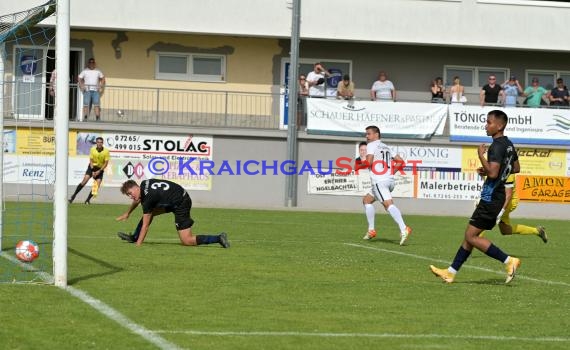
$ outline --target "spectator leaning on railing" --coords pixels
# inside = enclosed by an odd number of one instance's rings
[[[483,86],[480,92],[480,105],[483,106],[486,104],[494,105],[498,105],[503,96],[503,92],[501,86],[497,84],[495,75],[491,74],[488,78],[488,83]]]
[[[396,92],[395,88],[393,84],[390,80],[387,80],[387,76],[384,71],[380,71],[378,80],[374,82],[371,88],[370,93],[371,100],[376,101],[391,101],[396,102]]]
[[[523,94],[526,98],[526,105],[530,107],[539,107],[543,104],[547,105],[543,98],[545,95],[548,99],[549,92],[543,87],[539,86],[539,82],[538,78],[532,78],[531,85],[524,90]]]
[[[342,99],[349,100],[353,98],[354,96],[354,83],[350,80],[350,76],[346,73],[343,77],[342,81],[338,84],[337,89],[337,99]]]
[[[566,86],[565,86],[562,78],[558,78],[556,82],[558,84],[551,91],[549,98],[551,106],[566,107],[570,106],[569,105],[569,92]]]

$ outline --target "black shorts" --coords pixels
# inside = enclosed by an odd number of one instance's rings
[[[480,229],[485,230],[491,230],[495,226],[497,217],[501,210],[504,204],[504,200],[502,201],[496,201],[488,202],[480,201],[472,215],[470,219],[469,224]]]
[[[191,217],[190,214],[192,203],[191,199],[187,192],[185,192],[182,202],[171,210],[175,217],[175,224],[177,230],[183,230],[192,227],[194,221]]]
[[[94,178],[95,179],[103,179],[104,171],[102,171],[95,177],[92,176],[93,172],[100,170],[100,168],[95,166],[96,167],[91,168],[88,164],[88,167],[85,173],[85,175],[87,175]]]

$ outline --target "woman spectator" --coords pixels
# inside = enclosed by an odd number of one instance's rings
[[[444,103],[446,102],[445,97],[445,88],[443,84],[443,79],[440,77],[438,77],[432,82],[431,87],[431,91],[432,97],[431,102],[434,103]]]
[[[460,78],[456,75],[453,79],[453,85],[450,89],[451,103],[458,103],[462,104],[466,102],[468,101],[464,95],[464,86],[462,86],[460,82]]]
[[[309,94],[309,85],[306,79],[306,75],[302,74],[299,76],[298,83],[297,118],[297,126],[302,126],[306,124],[305,115],[305,105],[306,99]]]

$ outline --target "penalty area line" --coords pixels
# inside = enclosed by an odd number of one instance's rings
[[[155,332],[149,330],[133,321],[102,301],[91,296],[87,293],[71,286],[61,287],[62,291],[63,290],[87,304],[103,315],[135,334],[140,336],[157,347],[164,350],[176,350],[181,348],[176,345],[167,341]],[[21,262],[13,256],[9,255],[4,252],[0,252],[0,256],[8,260],[26,271],[33,272],[44,281],[50,284],[54,284],[54,278],[48,273],[39,270],[32,265]]]
[[[444,260],[440,259],[436,259],[424,256],[408,253],[381,248],[376,247],[372,247],[359,244],[349,243],[344,243],[345,245],[353,247],[383,252],[398,255],[405,256],[417,259],[446,264],[449,264],[449,261]],[[553,285],[559,285],[563,286],[570,287],[570,283],[563,282],[559,281],[555,281],[538,279],[521,275],[517,272],[516,279],[522,279],[532,281],[538,283]],[[490,269],[466,264],[461,267],[466,268],[482,271],[489,272],[496,274],[504,275],[505,273]]]
[[[210,331],[188,330],[156,330],[155,333],[168,334],[207,335],[214,336],[235,336],[258,337],[309,337],[332,338],[395,338],[418,339],[439,339],[444,338],[449,339],[472,340],[518,341],[541,342],[570,342],[570,338],[562,337],[527,337],[505,336],[481,335],[459,335],[437,334],[409,334],[387,333],[358,333],[310,332],[303,332],[285,331],[281,332],[261,331]]]

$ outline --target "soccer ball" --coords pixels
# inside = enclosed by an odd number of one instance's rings
[[[28,240],[19,241],[16,246],[15,252],[18,259],[23,262],[31,262],[36,259],[39,255],[39,246],[34,241]]]

